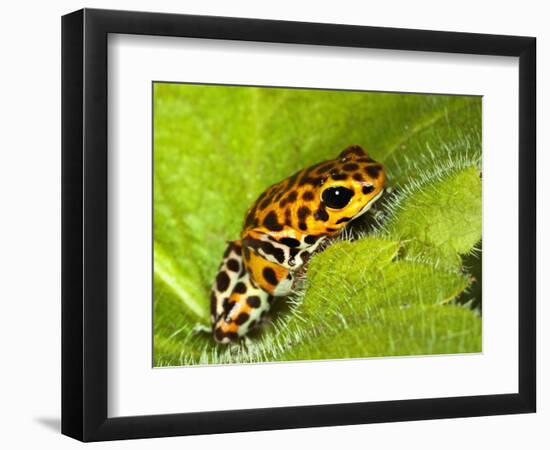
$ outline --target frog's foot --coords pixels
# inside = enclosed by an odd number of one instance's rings
[[[244,335],[241,339],[241,343],[244,344],[245,347],[249,349],[255,347],[256,343],[254,340],[247,335]]]
[[[272,319],[272,315],[267,311],[265,311],[261,316],[258,321],[255,327],[257,329],[262,329],[267,326],[271,324]]]
[[[212,328],[202,323],[196,323],[192,330],[192,334],[196,335],[204,333],[211,335],[212,333]]]

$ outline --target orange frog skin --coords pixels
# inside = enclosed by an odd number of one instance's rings
[[[291,291],[295,273],[306,264],[311,255],[325,239],[337,235],[349,222],[365,213],[384,192],[385,172],[383,166],[370,158],[360,146],[355,145],[347,148],[335,159],[321,162],[298,172],[264,191],[247,212],[240,240],[229,242],[211,292],[211,319],[214,338],[218,343],[228,343],[246,335],[248,331],[258,325],[276,297],[288,295]]]

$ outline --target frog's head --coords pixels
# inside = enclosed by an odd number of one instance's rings
[[[365,213],[382,194],[385,180],[385,174],[383,166],[370,158],[360,146],[355,145],[347,148],[335,159],[322,162],[302,170],[288,178],[267,188],[249,210],[246,217],[242,237],[246,236],[249,230],[258,229],[277,238],[294,236],[294,232],[307,235],[333,235],[343,228],[350,221]]]
[[[368,155],[360,146],[356,145],[347,148],[334,160],[327,161],[314,169],[317,176],[322,177],[322,183],[317,189],[317,195],[318,207],[314,214],[316,222],[323,222],[329,234],[341,229],[350,221],[364,214],[380,196],[383,192],[385,180],[385,172],[383,166],[372,159]]]

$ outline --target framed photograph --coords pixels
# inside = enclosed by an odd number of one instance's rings
[[[312,23],[83,9],[62,19],[62,257],[62,433],[83,441],[124,439],[534,412],[536,393],[535,304],[536,38]]]

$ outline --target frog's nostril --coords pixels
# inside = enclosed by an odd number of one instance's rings
[[[362,188],[362,193],[365,195],[370,193],[374,191],[375,187],[371,184],[364,184]]]

